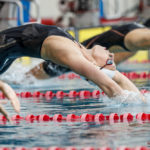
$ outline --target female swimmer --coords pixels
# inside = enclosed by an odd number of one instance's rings
[[[95,45],[100,45],[106,47],[111,52],[115,53],[114,60],[116,64],[117,64],[123,61],[132,56],[139,50],[146,50],[150,48],[150,31],[146,26],[133,22],[135,23],[130,23],[125,25],[117,26],[112,27],[112,29],[108,31],[103,33],[104,34],[99,34],[84,41],[81,43],[87,48],[91,48]],[[31,74],[35,76],[36,78],[41,79],[57,76],[70,71],[70,69],[59,65],[54,63],[51,61],[44,61],[39,65],[34,68],[27,73],[29,75]]]
[[[66,67],[92,81],[97,85],[110,97],[119,95],[123,95],[123,89],[132,89],[132,91],[137,91],[135,92],[140,93],[138,89],[126,78],[120,74],[119,72],[115,70],[115,65],[113,62],[113,56],[106,48],[97,45],[88,50],[82,45],[76,41],[74,39],[72,36],[60,28],[55,26],[48,26],[40,24],[32,23],[34,24],[29,24],[13,28],[8,29],[0,32],[0,73],[3,73],[11,64],[16,58],[24,56],[28,56],[37,58],[41,58],[45,60],[49,60],[55,63]],[[113,79],[117,76],[121,76],[117,81],[113,80],[105,74],[107,72],[103,72],[103,69],[98,68],[100,67],[107,69],[111,68],[115,73]],[[127,80],[128,80],[128,83],[119,80]],[[109,60],[113,63],[108,64]]]

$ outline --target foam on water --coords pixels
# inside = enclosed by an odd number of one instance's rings
[[[126,90],[124,90],[123,93],[123,95],[117,96],[110,98],[106,96],[103,96],[103,100],[104,102],[107,101],[111,103],[111,104],[115,103],[113,104],[140,104],[144,103],[140,97],[141,97],[141,95],[135,92],[130,91]],[[144,94],[146,95],[143,95],[146,101],[148,101],[148,95]]]
[[[81,88],[90,89],[94,87],[95,86],[91,85],[86,81],[82,79],[77,79],[77,78],[72,80],[64,79],[60,79],[57,77],[46,79],[41,80],[37,79],[33,76],[28,74],[27,76],[26,74],[29,70],[35,66],[37,66],[40,62],[41,64],[41,60],[36,60],[32,62],[34,64],[23,66],[21,63],[15,62],[13,64],[6,72],[1,75],[0,76],[0,80],[2,80],[6,82],[12,86],[14,88],[24,88],[29,89],[34,88],[45,88],[48,90],[60,90],[58,89],[66,90],[77,89]]]
[[[121,96],[117,96],[113,98],[115,100],[121,103],[125,103],[124,104],[126,103],[129,104],[130,103],[134,103],[138,104],[141,103],[139,104],[143,103],[142,98],[141,100],[141,95],[137,93],[132,91],[124,90],[122,95]]]
[[[33,59],[32,62],[33,63],[29,65],[25,65],[20,62],[17,61],[13,62],[13,63],[8,69],[8,70],[1,75],[0,74],[0,79],[8,83],[13,84],[32,84],[36,81],[34,77],[32,76],[27,76],[26,73],[27,72],[32,68],[40,63],[41,63],[42,60]]]

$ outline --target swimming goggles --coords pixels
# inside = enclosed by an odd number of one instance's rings
[[[104,68],[104,67],[108,65],[112,65],[113,64],[113,60],[112,59],[108,59],[107,58],[106,63],[104,66],[100,67],[100,70]]]

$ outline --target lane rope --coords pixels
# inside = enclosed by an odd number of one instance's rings
[[[150,73],[146,72],[139,72],[141,73],[133,72],[120,72],[128,78],[133,80],[136,79],[150,79]],[[81,77],[77,74],[73,73],[69,73],[67,74],[63,74],[59,76],[58,75],[58,79],[70,79],[68,80],[75,79],[81,79]]]
[[[38,91],[32,92],[28,91],[17,93],[16,94],[18,97],[23,98],[40,98],[51,99],[55,97],[58,99],[62,99],[66,97],[71,98],[71,99],[74,98],[86,99],[94,98],[97,99],[101,97],[99,96],[105,96],[105,93],[103,91],[95,90],[91,91],[87,90],[83,90],[76,92],[78,91],[72,90],[67,93],[63,91],[58,91],[55,93],[52,91],[46,91],[45,93]],[[142,94],[150,93],[150,91],[145,89],[141,89],[143,90],[140,90]],[[3,93],[1,91],[0,93],[0,99],[5,99],[5,97]]]
[[[16,147],[12,148],[6,147],[0,147],[0,150],[113,150],[115,149],[108,146],[101,147],[95,148],[97,147],[88,147],[78,148],[73,146],[67,147],[59,147],[55,146],[53,147],[46,147],[48,148],[42,147],[34,147],[30,148],[24,147]],[[145,146],[127,147],[129,146],[122,146],[118,147],[114,150],[149,150],[150,148]]]
[[[68,116],[64,116],[61,114],[55,114],[52,116],[50,116],[46,114],[36,115],[30,114],[24,117],[19,115],[20,114],[14,115],[11,118],[12,121],[20,121],[25,120],[32,123],[36,121],[37,122],[50,122],[48,121],[60,122],[64,121],[65,122],[95,122],[102,123],[102,124],[108,121],[113,122],[111,123],[124,122],[131,122],[135,120],[142,122],[150,122],[150,114],[145,113],[141,112],[135,115],[135,116],[130,113],[126,113],[122,114],[112,113],[108,115],[105,115],[101,113],[98,113],[94,115],[92,114],[84,113],[78,116],[79,115],[71,114],[66,115]],[[7,120],[4,115],[0,115],[0,121],[3,122],[7,122]]]

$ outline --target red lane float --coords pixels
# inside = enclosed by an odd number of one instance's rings
[[[111,120],[118,121],[119,119],[119,117],[117,113],[111,113],[110,115],[106,116],[106,120]]]
[[[105,120],[105,116],[103,114],[99,113],[97,113],[94,118],[94,121],[97,122],[101,122]]]
[[[66,121],[70,121],[71,122],[76,121],[80,119],[80,117],[75,115],[76,114],[68,114],[66,118]]]
[[[22,147],[17,147],[13,150],[28,150],[28,148]]]
[[[60,79],[70,79],[68,80],[75,79],[81,79],[80,76],[74,73],[70,73],[66,74],[63,74],[57,77]]]
[[[147,118],[148,114],[144,113],[138,113],[136,116],[137,121],[138,120],[142,120],[143,121],[147,120]]]
[[[80,149],[82,150],[96,150],[96,148],[92,147],[86,147],[84,148]]]
[[[127,121],[133,121],[133,115],[129,113],[125,113],[125,114],[120,115],[120,119],[122,122]]]
[[[121,146],[116,149],[118,150],[132,150],[134,149],[129,147],[123,146]]]
[[[106,146],[104,147],[98,148],[98,150],[112,150],[112,148]]]
[[[132,149],[134,150],[149,150],[149,148],[144,146],[138,146],[134,148]]]
[[[38,147],[34,147],[32,148],[28,149],[30,150],[46,150],[46,148]]]
[[[32,93],[32,97],[40,97],[41,92],[37,91],[36,91]],[[18,96],[19,96],[19,95],[18,94]]]
[[[80,115],[80,118],[81,122],[93,122],[94,120],[95,115],[94,117],[94,115],[85,113],[85,114]]]
[[[78,92],[77,92],[73,90],[74,91],[70,91],[68,94],[69,99],[70,98],[74,98],[78,96]]]
[[[126,76],[128,78],[132,80],[137,79],[150,79],[150,73],[144,72],[139,73],[135,72],[122,72],[122,74]]]
[[[13,150],[11,148],[5,147],[0,147],[0,150]]]
[[[45,150],[64,150],[64,148],[58,147],[49,147]]]

